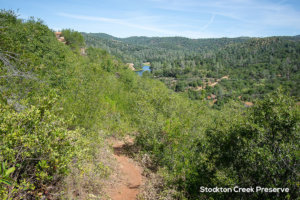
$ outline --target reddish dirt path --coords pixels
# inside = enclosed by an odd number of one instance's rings
[[[123,153],[124,151],[123,149],[125,144],[121,141],[112,141],[114,152],[114,156],[116,159],[119,166],[118,167],[118,171],[117,184],[113,186],[114,187],[108,189],[108,196],[113,200],[136,200],[137,196],[139,192],[139,189],[143,182],[142,171],[142,169],[136,164],[135,164],[133,160],[128,157]]]

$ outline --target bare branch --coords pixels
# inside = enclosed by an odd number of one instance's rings
[[[10,58],[18,62],[19,62],[19,59],[17,58],[17,54],[11,52],[5,51],[5,53],[4,54],[2,50],[2,52],[0,52],[0,59],[3,63],[6,69],[9,74],[4,76],[0,76],[0,78],[18,77],[22,77],[30,79],[35,79],[31,74],[22,72],[18,70],[16,66],[12,64],[8,58]],[[11,54],[15,55],[16,56],[8,55]]]

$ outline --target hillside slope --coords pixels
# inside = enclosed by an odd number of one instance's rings
[[[185,92],[192,99],[201,100],[205,99],[210,100],[206,97],[216,96],[214,108],[218,108],[231,99],[240,99],[244,101],[252,101],[265,95],[281,85],[299,99],[300,90],[299,86],[300,74],[300,42],[298,36],[288,37],[248,38],[243,37],[237,38],[201,39],[191,39],[179,37],[133,37],[127,38],[105,37],[100,34],[89,34],[83,33],[88,46],[100,47],[105,49],[125,62],[134,63],[135,67],[139,68],[143,62],[150,62],[153,75],[157,78],[165,83],[170,88],[178,92]],[[223,80],[217,85],[210,86],[219,79],[225,76],[229,76],[229,79]]]
[[[0,199],[88,199],[92,197],[103,199],[101,180],[110,178],[113,168],[106,162],[112,158],[105,153],[105,139],[112,136],[121,138],[127,135],[135,136],[135,156],[141,157],[147,173],[153,173],[160,177],[159,181],[152,180],[153,191],[145,191],[144,199],[164,199],[294,199],[299,196],[299,168],[300,110],[294,99],[279,89],[259,100],[255,101],[253,108],[245,108],[240,102],[230,101],[220,110],[211,109],[205,102],[193,101],[183,94],[174,92],[166,87],[164,83],[146,76],[142,77],[138,76],[119,60],[102,49],[90,47],[86,49],[86,55],[82,56],[79,50],[82,44],[82,37],[77,31],[63,30],[68,36],[65,45],[57,40],[54,33],[40,21],[32,19],[24,21],[17,18],[13,11],[1,11],[0,56],[0,159],[1,166],[0,185]],[[198,186],[213,187],[233,187],[237,185],[241,187],[257,186],[258,185],[268,188],[277,187],[289,188],[289,193],[201,193]]]

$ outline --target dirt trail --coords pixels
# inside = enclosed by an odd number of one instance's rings
[[[137,196],[139,192],[139,189],[143,182],[142,171],[141,167],[138,166],[131,158],[127,157],[124,150],[125,144],[123,141],[119,141],[113,140],[114,141],[110,141],[113,147],[114,151],[114,157],[115,157],[117,161],[118,167],[117,183],[110,188],[108,188],[107,193],[109,197],[113,200],[136,200]],[[131,139],[129,142],[133,143]]]

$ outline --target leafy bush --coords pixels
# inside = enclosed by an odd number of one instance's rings
[[[63,31],[70,46],[58,42],[53,32],[40,21],[32,19],[26,21],[18,20],[12,12],[0,11],[0,19],[3,24],[0,42],[0,73],[0,163],[7,163],[6,169],[16,170],[2,170],[1,180],[9,180],[13,185],[0,184],[0,198],[40,198],[47,198],[52,189],[63,190],[62,181],[70,170],[72,177],[68,176],[71,198],[75,188],[92,191],[90,182],[98,182],[93,180],[100,177],[107,177],[110,171],[99,156],[99,151],[107,135],[119,136],[134,132],[138,133],[136,143],[149,155],[154,170],[160,170],[164,180],[164,191],[178,190],[169,194],[192,199],[227,199],[294,198],[298,196],[299,180],[299,143],[299,108],[295,107],[293,100],[279,92],[266,97],[265,100],[256,102],[253,108],[246,109],[239,104],[228,100],[223,90],[211,87],[199,94],[189,90],[187,95],[182,92],[178,94],[171,91],[162,83],[147,76],[140,77],[105,51],[95,48],[87,48],[87,56],[79,56],[74,50],[82,45],[80,33],[69,30]],[[230,186],[237,185],[246,187],[258,184],[267,187],[289,187],[291,191],[288,195],[284,194],[277,196],[261,194],[199,194],[199,186]],[[187,96],[197,99],[203,99],[210,93],[218,93],[226,104],[213,111],[204,102],[188,100]],[[184,77],[179,68],[164,71],[175,76]],[[177,83],[177,91],[184,91],[187,83],[183,81]],[[250,86],[253,82],[240,81],[233,84]],[[249,95],[255,94],[247,88],[239,88]],[[263,86],[259,85],[261,94],[265,92]],[[8,59],[10,65],[2,59]]]
[[[209,113],[205,111],[196,114],[197,110],[185,105],[178,99],[173,98],[168,105],[163,103],[164,94],[154,94],[154,99],[148,98],[152,103],[152,107],[146,104],[138,107],[140,111],[144,110],[143,115],[138,119],[143,121],[138,138],[138,142],[147,153],[151,152],[153,162],[159,167],[170,188],[175,187],[190,199],[242,199],[295,199],[299,194],[299,155],[300,111],[294,100],[280,91],[277,91],[273,94],[267,95],[264,100],[257,101],[253,108],[246,109],[233,102],[228,103],[222,110]],[[200,193],[200,186],[211,187],[254,187],[259,186],[269,188],[277,187],[284,188],[289,188],[289,193]]]
[[[64,120],[56,116],[51,109],[49,110],[42,105],[38,107],[32,106],[25,109],[20,112],[16,112],[11,106],[1,103],[0,106],[0,162],[7,162],[7,166],[16,168],[14,172],[9,175],[13,181],[11,186],[0,184],[0,195],[1,199],[9,198],[26,198],[32,195],[31,190],[44,192],[51,189],[46,187],[52,185],[61,179],[64,175],[68,173],[68,165],[74,155],[74,145],[76,141],[77,132],[68,130]]]
[[[269,188],[289,188],[289,193],[235,193],[234,197],[237,199],[243,198],[252,199],[296,199],[299,195],[299,152],[300,146],[298,141],[300,140],[300,109],[295,104],[294,100],[284,94],[279,90],[271,94],[266,96],[264,100],[258,101],[254,107],[246,113],[232,118],[231,125],[225,124],[229,121],[220,122],[215,128],[208,130],[208,135],[210,143],[209,150],[209,159],[214,162],[215,169],[215,173],[210,180],[218,186],[231,187],[238,185],[240,187],[254,187],[259,186]],[[224,199],[234,195],[222,194]]]
[[[67,45],[69,45],[73,50],[78,49],[82,47],[84,47],[84,40],[83,36],[79,32],[69,29],[64,29],[63,31],[62,29],[62,34],[64,37]]]

